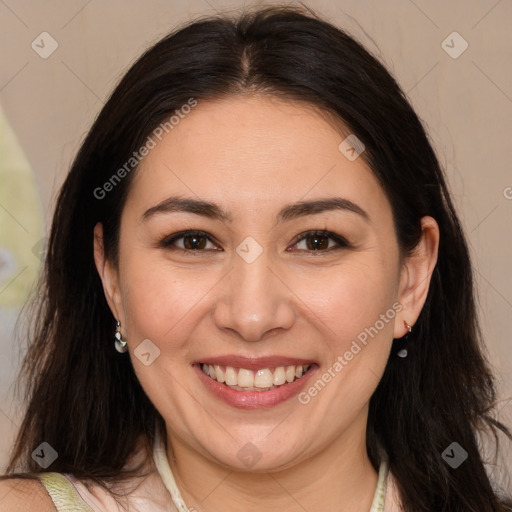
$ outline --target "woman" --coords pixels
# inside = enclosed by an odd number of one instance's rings
[[[306,12],[271,7],[233,20],[217,17],[196,22],[159,41],[132,66],[103,108],[79,152],[59,196],[52,229],[35,331],[24,368],[29,383],[28,408],[7,471],[12,478],[2,481],[5,511],[44,502],[49,510],[143,510],[252,511],[259,510],[394,511],[511,511],[503,493],[490,483],[476,436],[505,428],[491,417],[495,384],[483,355],[474,304],[472,274],[467,246],[434,151],[419,120],[393,78],[376,59],[344,32]]]

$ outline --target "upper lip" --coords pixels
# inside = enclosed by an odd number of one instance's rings
[[[315,361],[293,357],[279,356],[248,357],[240,355],[224,355],[226,356],[206,357],[194,362],[194,364],[208,364],[222,366],[228,366],[237,368],[241,368],[253,370],[268,368],[274,368],[282,366],[295,366],[313,364]]]

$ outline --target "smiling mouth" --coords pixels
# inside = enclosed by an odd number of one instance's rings
[[[213,380],[223,384],[231,389],[239,391],[269,391],[303,378],[312,366],[312,364],[302,365],[291,365],[272,368],[264,368],[256,370],[226,366],[214,365],[201,363],[200,366],[205,374]]]

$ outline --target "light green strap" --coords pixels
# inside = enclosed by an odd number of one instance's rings
[[[56,507],[58,512],[95,512],[84,501],[74,486],[63,474],[55,472],[44,472],[36,475],[41,481],[47,490]]]
[[[383,512],[385,507],[386,489],[387,480],[388,472],[388,463],[386,459],[382,459],[379,470],[377,487],[375,492],[373,501],[369,512]]]

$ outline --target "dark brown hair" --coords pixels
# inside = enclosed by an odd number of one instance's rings
[[[421,234],[420,219],[428,214],[436,219],[440,228],[439,256],[426,302],[411,337],[407,360],[394,357],[401,344],[396,339],[384,374],[371,400],[367,429],[367,450],[376,469],[380,461],[379,447],[385,448],[404,508],[408,512],[498,512],[506,508],[491,484],[476,439],[481,432],[509,431],[491,415],[496,398],[494,382],[484,355],[474,302],[473,278],[468,249],[437,158],[421,123],[398,84],[381,63],[350,35],[306,11],[288,8],[269,8],[246,13],[234,19],[220,16],[196,21],[165,37],[143,54],[124,76],[101,111],[78,152],[58,198],[27,356],[24,362],[28,406],[7,471],[13,472],[19,463],[23,471],[42,471],[29,455],[42,440],[48,442],[60,455],[48,470],[73,473],[79,478],[118,481],[127,475],[122,470],[140,435],[151,448],[155,423],[163,421],[137,381],[129,357],[120,357],[113,345],[114,319],[106,301],[93,258],[93,228],[98,221],[103,224],[106,256],[117,263],[120,217],[135,169],[100,200],[94,194],[143,144],[154,128],[192,98],[200,101],[252,92],[304,102],[335,117],[365,144],[364,159],[377,177],[392,206],[398,242],[404,255],[413,251]],[[468,452],[468,459],[457,469],[450,468],[442,458],[442,451],[455,440]]]

